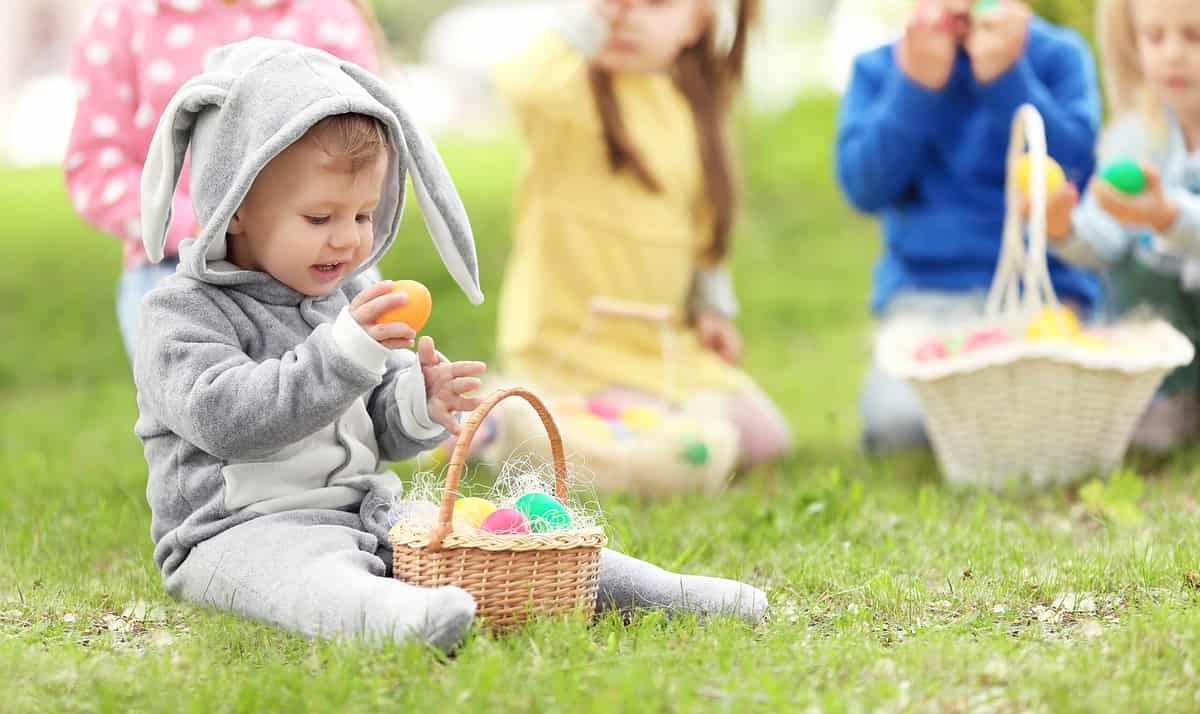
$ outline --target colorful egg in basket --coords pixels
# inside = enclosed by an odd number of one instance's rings
[[[980,320],[961,324],[893,323],[886,325],[877,343],[877,358],[883,370],[910,383],[922,403],[926,430],[945,478],[951,483],[1004,488],[1014,483],[1036,486],[1072,482],[1094,471],[1105,472],[1120,466],[1135,425],[1167,372],[1192,361],[1192,343],[1165,321],[1123,322],[1100,329],[1083,327],[1073,312],[1057,303],[1047,266],[1045,220],[1029,220],[1027,246],[1019,205],[1009,205],[1002,246],[985,313]],[[1031,167],[1046,157],[1044,126],[1036,109],[1027,104],[1019,109],[1014,120],[1009,157],[1009,181],[1018,180],[1017,171],[1024,161]],[[1030,185],[1033,206],[1046,205],[1046,186]],[[962,350],[938,349],[954,339],[964,340]]]
[[[567,500],[567,469],[561,436],[553,418],[540,399],[527,389],[513,388],[492,393],[466,420],[450,460],[437,521],[430,527],[401,521],[388,533],[393,546],[394,577],[409,583],[425,587],[458,586],[470,593],[476,601],[478,616],[490,627],[503,632],[534,616],[594,611],[597,593],[597,576],[601,548],[608,542],[601,527],[570,527],[531,533],[527,517],[514,509],[497,509],[486,516],[480,529],[454,528],[452,520],[460,481],[472,439],[486,417],[498,403],[510,398],[524,399],[540,419],[552,453],[555,475],[553,500],[561,504]],[[495,527],[496,533],[486,530],[490,520]]]

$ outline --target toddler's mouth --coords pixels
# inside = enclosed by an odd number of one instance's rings
[[[315,275],[316,279],[322,282],[333,280],[340,277],[347,263],[338,262],[336,263],[314,264],[309,268]]]

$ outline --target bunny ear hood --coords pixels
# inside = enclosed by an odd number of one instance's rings
[[[444,265],[473,304],[483,302],[473,235],[460,197],[435,147],[385,86],[366,71],[324,52],[283,41],[256,38],[219,48],[207,59],[205,72],[188,81],[171,100],[157,125],[143,173],[141,189],[143,239],[148,257],[156,262],[162,259],[171,213],[172,198],[190,147],[191,195],[201,234],[180,246],[181,270],[212,283],[227,284],[245,281],[245,271],[212,270],[207,263],[225,259],[227,226],[262,168],[325,117],[351,112],[379,119],[387,128],[392,147],[383,192],[376,214],[374,252],[357,272],[376,264],[394,240],[404,205],[406,175],[411,172],[427,228]]]

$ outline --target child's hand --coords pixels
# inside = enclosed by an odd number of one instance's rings
[[[730,364],[737,364],[740,360],[742,349],[742,341],[736,328],[732,322],[726,318],[715,313],[703,312],[696,317],[696,328],[699,341],[703,347],[716,353],[721,359]]]
[[[978,82],[985,84],[990,83],[1009,70],[1019,59],[1023,53],[1027,42],[1028,27],[1033,13],[1025,3],[1014,0],[1002,0],[998,7],[975,15],[964,46],[971,60],[972,70]]]
[[[388,279],[372,285],[355,296],[350,305],[351,315],[370,336],[381,344],[391,349],[409,349],[413,347],[416,334],[412,327],[401,322],[379,324],[375,322],[386,312],[403,306],[408,302],[407,294],[390,294],[394,283]]]
[[[1072,217],[1079,200],[1079,193],[1073,183],[1065,182],[1054,195],[1050,196],[1047,205],[1047,220],[1046,227],[1048,239],[1053,242],[1062,242],[1070,238],[1073,232],[1073,224]],[[1022,215],[1027,218],[1030,212],[1030,203],[1027,197],[1022,199]]]
[[[1177,220],[1179,210],[1177,205],[1168,197],[1162,187],[1159,173],[1152,167],[1143,164],[1142,169],[1146,177],[1145,189],[1137,195],[1128,195],[1120,192],[1107,182],[1098,177],[1094,177],[1089,186],[1089,190],[1101,208],[1120,223],[1128,227],[1149,227],[1160,233],[1166,233]]]
[[[896,59],[901,69],[910,79],[932,91],[941,91],[948,81],[953,68],[958,44],[957,38],[945,25],[944,16],[926,2],[922,2],[907,23],[904,36],[896,46]]]
[[[418,356],[425,382],[429,416],[452,434],[458,435],[461,427],[454,416],[454,412],[467,412],[475,409],[482,403],[480,398],[463,396],[481,387],[481,382],[477,377],[485,372],[487,366],[482,362],[450,362],[436,351],[434,341],[430,336],[422,336],[419,342]]]

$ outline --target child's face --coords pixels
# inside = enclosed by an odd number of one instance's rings
[[[620,71],[645,72],[659,72],[670,68],[683,50],[694,44],[706,30],[711,22],[712,13],[711,0],[626,0],[627,9],[614,24],[608,45],[599,60],[609,69]]]
[[[961,40],[968,34],[970,26],[970,14],[973,0],[918,0],[918,11],[935,24],[940,26]]]
[[[271,161],[258,176],[230,224],[230,260],[241,268],[265,272],[302,294],[321,297],[335,290],[340,280],[364,262],[372,253],[374,236],[373,215],[382,193],[387,166],[386,152],[353,171],[349,159],[335,158],[306,137],[287,148]]]
[[[1138,0],[1133,6],[1134,22],[1141,65],[1148,84],[1174,112],[1183,116],[1195,116],[1200,110],[1200,3],[1195,0]]]

